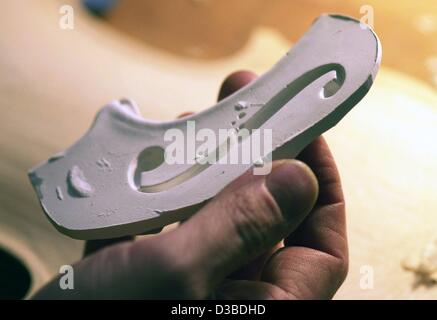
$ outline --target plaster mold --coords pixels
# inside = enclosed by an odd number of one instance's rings
[[[324,15],[317,19],[300,41],[269,71],[252,83],[203,112],[179,120],[158,123],[142,118],[135,104],[127,99],[111,102],[99,112],[91,128],[81,139],[64,152],[53,157],[29,172],[30,179],[36,191],[44,212],[57,229],[69,236],[81,239],[98,239],[141,233],[187,218],[193,213],[195,207],[214,196],[229,183],[251,167],[262,167],[270,157],[294,157],[315,138],[336,124],[370,89],[380,65],[381,51],[379,40],[370,28],[351,18],[335,15]],[[208,128],[217,133],[219,129],[272,129],[272,147],[264,151],[265,157],[248,163],[234,164],[211,164],[198,161],[198,155],[193,163],[171,165],[164,161],[164,151],[169,144],[163,138],[166,131],[173,128],[186,131],[188,121],[195,121],[196,129]],[[245,139],[234,146],[244,148]],[[200,155],[201,158],[210,157],[209,153]]]

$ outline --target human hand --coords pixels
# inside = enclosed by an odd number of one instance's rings
[[[193,216],[174,230],[136,241],[131,237],[87,242],[85,257],[74,265],[74,290],[60,290],[59,278],[55,278],[35,295],[36,299],[78,298],[83,299],[104,298],[127,298],[150,299],[168,298],[195,299],[212,298],[239,299],[330,299],[341,285],[347,273],[348,259],[345,225],[345,207],[340,181],[334,160],[324,139],[320,136],[299,155],[298,160],[282,160],[273,162],[272,171],[268,176],[253,175],[250,170],[233,182]],[[250,72],[239,72],[227,77],[220,91],[219,99],[229,95],[255,78]]]

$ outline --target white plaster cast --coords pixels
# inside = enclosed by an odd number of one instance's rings
[[[351,18],[335,15],[323,15],[315,21],[311,28],[295,46],[269,71],[252,83],[206,110],[190,117],[173,121],[159,123],[143,119],[134,103],[128,100],[114,101],[103,108],[98,114],[91,128],[81,139],[63,153],[58,154],[29,172],[30,179],[36,191],[44,212],[57,229],[72,237],[82,239],[93,239],[114,237],[145,232],[190,217],[197,205],[214,196],[230,182],[252,166],[259,166],[260,159],[248,164],[194,164],[170,165],[165,162],[142,173],[143,157],[150,157],[150,153],[165,149],[164,132],[171,128],[178,128],[184,131],[188,120],[196,120],[196,129],[208,128],[215,131],[235,127],[273,130],[273,145],[270,151],[274,158],[284,157],[293,158],[315,138],[336,124],[370,89],[380,65],[381,49],[378,38],[370,28]]]

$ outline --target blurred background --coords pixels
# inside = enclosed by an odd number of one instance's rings
[[[394,299],[437,298],[437,253],[437,1],[389,0],[385,1],[331,0],[108,0],[48,0],[42,1],[0,0],[0,298],[26,298],[58,272],[61,265],[70,264],[80,257],[84,243],[63,236],[54,229],[45,217],[27,178],[27,170],[73,143],[88,129],[96,113],[106,102],[127,96],[137,102],[145,118],[169,121],[185,111],[199,111],[214,104],[220,83],[226,75],[236,70],[247,69],[262,73],[278,60],[309,27],[316,17],[325,12],[346,14],[359,19],[373,12],[374,28],[383,46],[382,68],[370,92],[339,125],[327,132],[326,137],[337,161],[343,182],[347,204],[350,265],[349,277],[336,295],[336,299]]]

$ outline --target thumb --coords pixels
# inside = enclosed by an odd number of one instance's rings
[[[218,195],[194,216],[177,229],[161,236],[160,243],[168,249],[180,266],[184,266],[191,275],[194,292],[198,293],[199,298],[207,296],[209,292],[232,272],[247,264],[294,231],[313,207],[317,198],[318,190],[317,180],[311,170],[302,162],[295,160],[282,160],[273,163],[272,172],[267,176],[254,175],[249,171],[229,185]]]

